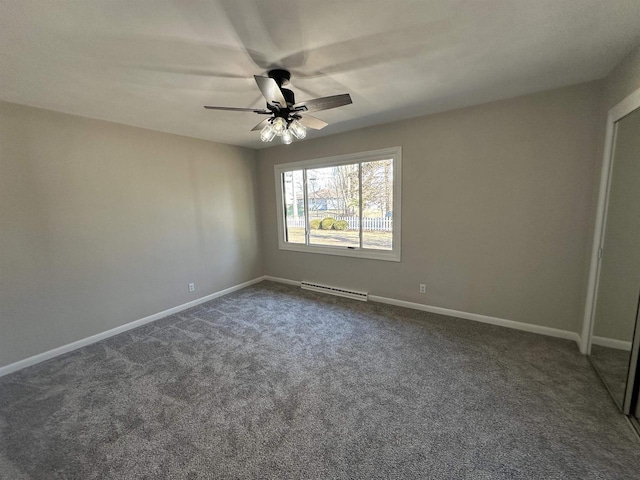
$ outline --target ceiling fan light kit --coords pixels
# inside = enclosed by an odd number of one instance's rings
[[[218,110],[252,112],[262,115],[271,115],[260,123],[251,130],[260,130],[260,139],[264,142],[271,142],[276,136],[280,136],[284,144],[291,144],[294,137],[300,140],[305,139],[308,128],[320,130],[328,124],[320,119],[305,114],[308,112],[325,110],[347,105],[352,103],[350,95],[345,94],[323,97],[307,101],[296,103],[294,92],[282,86],[288,84],[291,76],[289,71],[279,69],[268,71],[268,77],[260,76],[253,76],[266,102],[266,109],[206,106],[204,108]]]
[[[291,144],[294,137],[302,141],[306,136],[306,127],[300,123],[297,119],[290,120],[288,125],[282,117],[277,117],[268,123],[260,132],[260,139],[264,142],[270,142],[277,136],[282,137],[282,142],[285,144]]]

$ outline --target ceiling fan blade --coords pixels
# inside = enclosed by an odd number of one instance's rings
[[[353,103],[349,94],[339,94],[341,95],[328,96],[301,102],[294,105],[292,109],[312,112],[330,109],[350,104]]]
[[[251,131],[254,131],[261,130],[269,123],[270,119],[271,118],[267,118],[258,123],[258,124],[251,129]]]
[[[177,74],[182,74],[196,76],[204,76],[210,78],[221,78],[246,79],[246,76],[238,74],[219,72],[217,72],[211,69],[192,67],[166,66],[164,65],[132,65],[132,68],[137,68],[141,70],[157,72],[163,72]]]
[[[255,80],[264,97],[269,105],[277,106],[282,109],[287,107],[286,101],[277,83],[273,78],[254,75]]]
[[[269,114],[273,113],[268,110],[262,109],[243,108],[235,107],[229,107],[209,106],[208,105],[204,106],[205,109],[209,109],[229,111],[250,112],[254,112],[260,114]]]
[[[329,124],[315,117],[307,115],[303,115],[298,121],[306,127],[317,130],[321,130]]]

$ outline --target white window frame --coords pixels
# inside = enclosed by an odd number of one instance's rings
[[[401,258],[401,182],[402,175],[401,166],[401,146],[384,149],[301,161],[274,165],[278,238],[279,249],[292,251],[322,254],[400,262]],[[354,247],[325,246],[289,243],[285,241],[285,207],[282,174],[286,172],[303,169],[318,168],[365,162],[384,160],[393,160],[393,217],[392,250],[383,250]],[[305,215],[307,219],[307,233],[309,233],[305,183],[303,187],[305,198]],[[362,208],[359,213],[362,219]]]

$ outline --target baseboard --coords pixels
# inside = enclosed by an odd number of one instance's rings
[[[297,286],[301,286],[301,281],[296,281],[288,279],[278,277],[268,276],[269,275],[262,277],[265,279],[263,280],[273,281],[279,283],[287,284]]]
[[[120,326],[51,350],[24,359],[7,365],[0,368],[0,377],[16,371],[50,359],[113,336],[141,326],[151,322],[179,312],[247,287],[265,280],[266,277],[262,276],[251,280],[205,296],[178,306],[165,310]]]
[[[580,335],[576,332],[567,331],[550,327],[546,327],[494,317],[428,305],[374,295],[368,295],[370,301],[398,306],[459,318],[470,320],[493,325],[549,336],[559,338],[575,341],[580,347],[581,339]],[[265,276],[264,279],[276,282],[300,286],[300,282],[292,280],[269,276]]]
[[[632,345],[631,341],[625,341],[607,338],[605,337],[592,336],[592,340],[591,341],[592,345],[596,345],[615,349],[627,351],[631,351]]]
[[[578,333],[559,329],[494,317],[439,307],[422,304],[378,296],[369,295],[369,299],[376,302],[405,307],[453,317],[465,319],[498,326],[559,338],[571,340],[575,341],[579,345],[581,340]]]

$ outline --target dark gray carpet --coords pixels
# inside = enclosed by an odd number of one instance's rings
[[[264,282],[206,304],[0,379],[0,470],[4,479],[201,478],[438,478],[607,479],[639,478],[640,447],[586,358],[581,356],[572,342],[375,303],[364,303],[305,291],[285,285]]]

